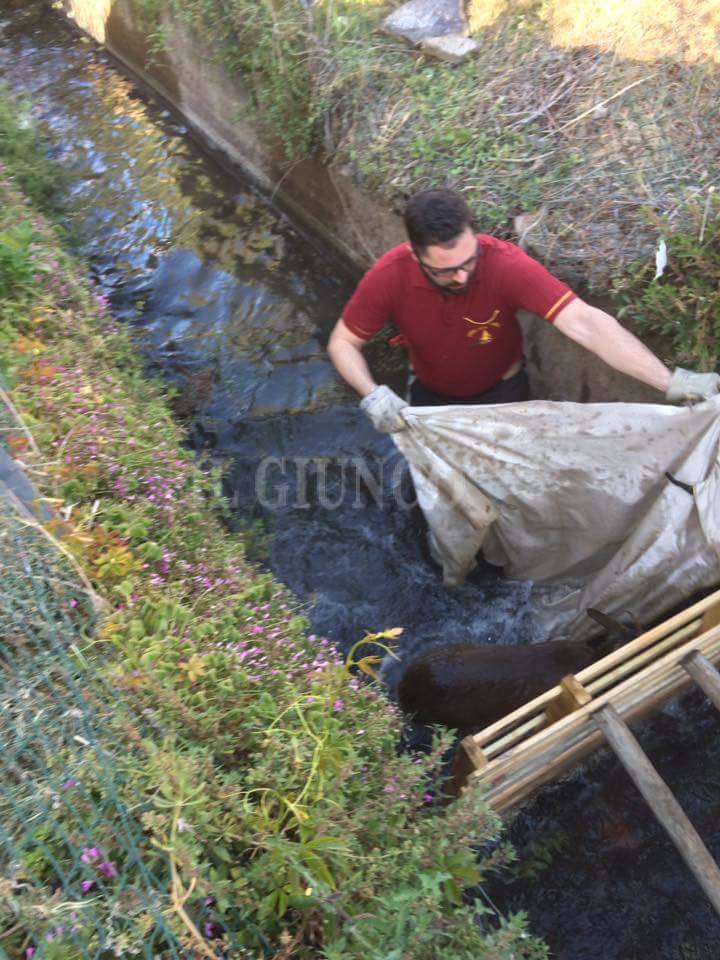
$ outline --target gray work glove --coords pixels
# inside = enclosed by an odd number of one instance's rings
[[[408,403],[400,397],[385,384],[377,387],[360,401],[360,407],[368,416],[377,430],[384,433],[392,433],[405,429],[407,425],[399,412],[407,407]]]
[[[697,402],[720,393],[720,376],[716,373],[699,373],[678,367],[674,369],[665,397],[672,402],[680,402],[684,401]]]

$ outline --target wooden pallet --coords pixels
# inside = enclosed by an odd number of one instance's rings
[[[674,798],[648,760],[626,724],[648,714],[696,682],[720,710],[720,674],[713,664],[720,662],[720,590],[579,672],[480,732],[465,738],[459,746],[446,792],[454,796],[471,784],[481,785],[488,802],[501,813],[518,805],[540,786],[555,779],[599,746],[610,744],[720,914],[720,870]]]

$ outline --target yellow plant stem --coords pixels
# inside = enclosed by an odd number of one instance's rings
[[[184,888],[178,872],[174,851],[174,845],[179,817],[183,804],[176,804],[171,830],[171,845],[165,849],[169,857],[171,873],[171,898],[173,911],[177,914],[190,933],[196,947],[202,955],[213,960],[217,960],[217,954],[208,945],[206,941],[186,911],[184,906],[196,886],[196,878],[193,877],[187,890]]]

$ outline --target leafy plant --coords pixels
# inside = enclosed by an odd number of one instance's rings
[[[36,207],[46,212],[56,214],[60,212],[63,206],[62,196],[69,179],[60,164],[52,162],[43,146],[35,125],[31,120],[28,105],[24,104],[17,105],[14,98],[4,87],[0,86],[0,161],[14,177],[20,188]]]
[[[646,219],[656,230],[659,238],[665,238],[668,261],[667,267],[661,277],[655,278],[655,263],[646,260],[613,279],[613,292],[620,306],[617,316],[630,318],[634,330],[662,336],[668,362],[715,371],[720,363],[720,197],[710,188],[703,199],[693,199],[686,206],[685,219],[688,226],[678,231],[668,219],[645,210]]]
[[[14,295],[20,294],[30,287],[35,270],[35,259],[32,252],[33,234],[32,227],[27,223],[20,224],[8,227],[0,233],[0,298],[7,300]]]

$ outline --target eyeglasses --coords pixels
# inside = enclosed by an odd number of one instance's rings
[[[476,249],[474,254],[464,262],[456,266],[443,268],[434,267],[424,262],[416,251],[418,261],[424,270],[431,276],[438,279],[447,279],[451,278],[459,271],[470,273],[474,270],[480,253],[479,240],[476,245]]]

